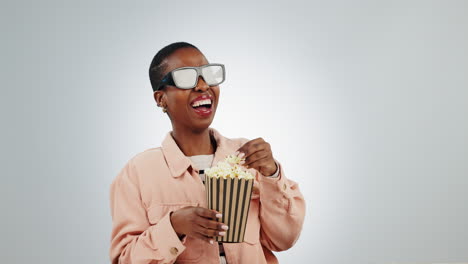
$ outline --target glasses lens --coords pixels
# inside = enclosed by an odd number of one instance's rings
[[[175,85],[179,88],[191,88],[195,86],[197,78],[197,73],[195,69],[181,69],[173,72],[173,78]]]
[[[222,66],[218,65],[209,65],[211,66],[203,67],[202,70],[202,74],[205,81],[210,86],[219,84],[223,82],[224,80],[224,71]]]

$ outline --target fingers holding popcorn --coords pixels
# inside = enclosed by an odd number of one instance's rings
[[[253,168],[257,170],[261,173],[266,176],[270,176],[276,171],[277,167],[276,163],[273,157],[270,144],[261,138],[257,138],[247,142],[237,150],[239,151],[235,152],[240,154],[237,156],[243,157],[245,160],[244,166],[248,168]]]
[[[240,154],[238,155],[242,155],[243,152],[244,154],[244,158],[248,157],[251,154],[256,152],[260,150],[266,149],[270,151],[271,151],[269,143],[268,143],[263,140],[264,139],[260,137],[255,139],[254,139],[247,142],[237,150]]]
[[[269,153],[265,151],[261,150],[252,154],[245,158],[245,162],[243,165],[247,167],[253,167],[252,164],[260,160],[268,159],[270,157],[270,153]]]

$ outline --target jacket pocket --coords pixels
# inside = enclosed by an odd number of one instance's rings
[[[185,207],[192,206],[198,206],[198,203],[190,202],[182,202],[178,203],[159,203],[153,205],[147,210],[149,223],[153,225],[158,223],[160,219],[170,212],[178,210]],[[178,261],[192,262],[197,263],[202,256],[204,252],[205,242],[199,239],[188,236],[187,235],[184,245],[186,248],[177,258]]]

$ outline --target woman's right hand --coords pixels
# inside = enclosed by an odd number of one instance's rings
[[[179,237],[185,235],[201,239],[212,244],[213,244],[213,237],[218,236],[223,236],[228,228],[228,226],[212,219],[221,218],[221,214],[216,211],[201,207],[188,206],[177,210],[171,213],[170,218],[173,227]]]

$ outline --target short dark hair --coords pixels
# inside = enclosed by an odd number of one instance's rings
[[[193,48],[199,50],[197,47],[192,44],[185,42],[176,42],[166,46],[157,52],[152,61],[149,68],[149,76],[151,84],[153,91],[157,90],[162,79],[164,77],[163,74],[165,70],[165,66],[161,64],[165,59],[177,50],[181,48]]]

